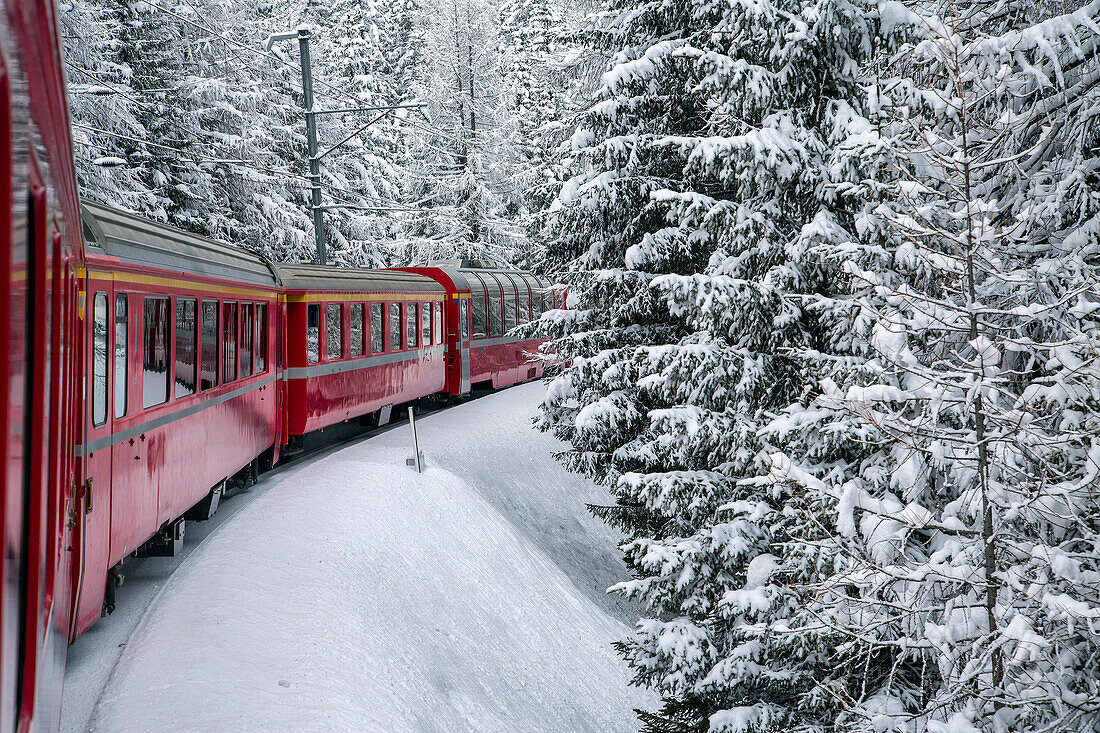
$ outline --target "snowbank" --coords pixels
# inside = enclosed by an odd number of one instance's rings
[[[541,386],[528,384],[430,417],[417,424],[430,467],[422,476],[403,466],[410,452],[405,426],[287,474],[212,534],[171,577],[127,645],[95,712],[92,728],[105,731],[192,730],[535,731],[627,731],[636,729],[632,708],[652,704],[647,695],[627,687],[628,673],[609,645],[627,629],[597,604],[587,585],[606,582],[601,573],[618,574],[612,563],[567,576],[554,557],[574,571],[596,556],[614,558],[613,536],[585,516],[583,505],[602,493],[553,464],[554,441],[528,427]]]

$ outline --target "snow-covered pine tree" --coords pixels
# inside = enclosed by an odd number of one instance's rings
[[[211,0],[141,3],[133,7],[96,0],[77,0],[61,9],[78,153],[76,162],[82,195],[277,256],[295,259],[308,253],[304,246],[309,219],[304,213],[303,182],[288,175],[288,166],[300,160],[304,136],[293,126],[302,116],[286,89],[294,81],[293,68],[264,62],[253,47],[265,24],[270,24],[268,4]]]
[[[494,5],[476,0],[437,0],[425,3],[425,54],[417,89],[424,103],[427,121],[418,125],[419,134],[412,140],[412,158],[417,162],[409,167],[406,198],[432,209],[408,217],[408,243],[402,256],[408,263],[422,263],[439,258],[470,258],[502,263],[512,262],[523,239],[516,218],[521,198],[517,189],[515,127],[507,114],[509,92],[502,78],[498,20]]]
[[[881,249],[850,244],[840,250],[862,304],[877,378],[862,384],[825,382],[812,410],[786,416],[866,445],[859,462],[825,464],[786,454],[773,457],[779,483],[819,498],[840,534],[816,545],[836,551],[836,574],[822,579],[806,610],[823,632],[835,634],[849,681],[862,680],[861,695],[846,700],[839,730],[958,733],[1100,729],[1100,484],[1100,287],[1096,276],[1100,253],[1100,128],[1095,115],[1100,106],[1100,4],[1094,2],[1052,18],[1050,6],[977,3],[924,3],[886,8],[890,21],[907,27],[914,39],[895,53],[872,88],[878,135],[894,156],[889,196],[861,220],[861,228],[882,231]]]
[[[321,106],[381,105],[409,100],[420,46],[416,0],[394,3],[341,2],[322,7],[299,0],[157,0],[130,6],[98,0],[75,0],[62,10],[72,85],[80,180],[84,195],[261,251],[279,260],[310,260],[314,251],[304,160],[305,141],[296,47],[276,47],[273,59],[259,44],[272,30],[320,20],[313,44],[317,98]],[[403,175],[402,136],[396,113],[377,122],[324,160],[323,175],[327,202],[349,205],[325,216],[335,261],[344,264],[392,264],[395,237],[400,234],[400,188]],[[361,114],[322,118],[322,143],[338,141],[370,119]]]
[[[769,480],[771,436],[760,432],[787,406],[810,400],[820,379],[858,371],[863,361],[852,336],[855,314],[835,270],[813,250],[852,241],[863,189],[857,187],[860,162],[841,157],[861,95],[856,70],[872,49],[873,26],[860,4],[834,1],[730,3],[609,2],[593,34],[613,57],[599,93],[574,135],[565,162],[571,174],[553,208],[547,257],[569,286],[571,309],[544,316],[543,325],[568,367],[550,384],[541,423],[571,444],[563,462],[613,486],[618,505],[596,510],[629,534],[626,557],[638,577],[617,587],[648,604],[651,614],[621,646],[639,682],[659,691],[662,709],[642,716],[647,731],[825,730],[854,691],[831,657],[833,635],[797,617],[806,600],[800,589],[831,571],[832,553],[817,541],[830,534],[829,520],[819,524],[820,499]],[[833,443],[826,434],[815,448],[820,460],[836,460],[853,446]]]
[[[525,200],[534,206],[524,208],[540,209],[547,203],[548,189],[544,171],[554,150],[546,145],[547,125],[560,118],[564,101],[553,66],[559,49],[558,39],[563,33],[563,15],[556,0],[505,0],[499,8],[503,75],[510,90],[508,111],[514,120],[516,145],[522,164],[522,185]]]
[[[208,171],[194,162],[197,131],[191,111],[193,106],[186,93],[186,49],[177,26],[153,4],[121,0],[113,3],[78,3],[63,12],[67,40],[73,51],[66,64],[74,82],[74,117],[78,124],[76,139],[84,154],[78,167],[82,186],[102,187],[110,192],[105,198],[117,197],[126,205],[162,220],[171,220],[195,228],[195,216],[201,216],[213,184]]]

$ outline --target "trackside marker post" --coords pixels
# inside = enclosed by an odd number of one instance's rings
[[[422,473],[422,455],[419,448],[415,420],[414,410],[413,406],[409,406],[408,410],[409,416],[409,421],[411,429],[414,453],[413,457],[407,460],[407,465],[411,466],[415,466],[417,473]]]

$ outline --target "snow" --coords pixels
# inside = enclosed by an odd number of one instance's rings
[[[633,709],[654,704],[649,694],[629,687],[629,673],[610,645],[629,631],[621,619],[637,618],[631,608],[602,590],[626,574],[615,548],[620,538],[585,511],[584,502],[607,502],[605,492],[561,468],[551,454],[562,445],[529,424],[546,387],[539,383],[521,386],[423,418],[417,428],[429,468],[420,476],[404,465],[411,452],[406,425],[274,476],[250,503],[215,530],[167,580],[129,640],[98,702],[89,729],[102,731],[189,730],[271,730],[624,731],[637,729]]]

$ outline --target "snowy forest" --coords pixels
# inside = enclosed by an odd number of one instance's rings
[[[263,44],[274,33],[310,28],[318,109],[409,105],[376,113],[347,112],[321,117],[322,175],[331,260],[342,266],[398,266],[457,256],[536,269],[568,287],[568,306],[521,327],[546,338],[545,352],[566,364],[549,382],[537,425],[570,445],[559,460],[610,489],[616,501],[589,509],[622,532],[630,575],[610,590],[637,602],[642,616],[618,648],[637,685],[655,690],[662,703],[638,714],[638,729],[646,732],[992,733],[1100,730],[1100,0],[122,0],[63,0],[60,10],[82,195],[288,261],[309,261],[314,248],[297,43]]]

